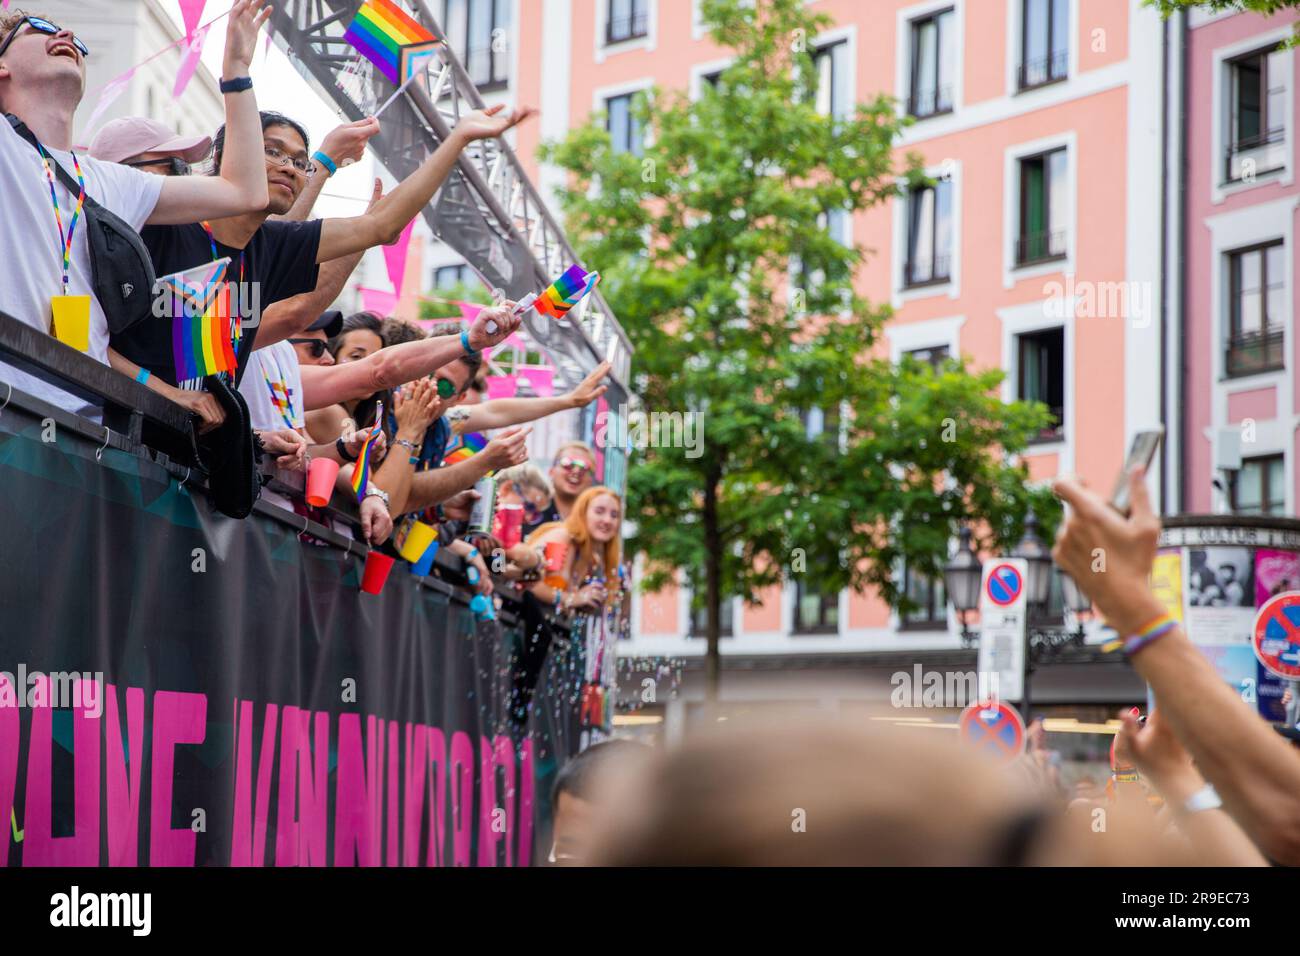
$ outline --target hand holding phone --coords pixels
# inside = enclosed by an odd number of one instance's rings
[[[1129,482],[1131,474],[1139,467],[1148,470],[1164,435],[1164,426],[1142,431],[1135,434],[1125,463],[1118,477],[1109,503],[1127,517],[1132,509],[1129,497]]]

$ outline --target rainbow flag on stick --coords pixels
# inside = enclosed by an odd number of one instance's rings
[[[223,372],[234,372],[237,363],[232,337],[235,333],[233,329],[229,286],[224,280],[229,260],[222,258],[202,268],[164,277],[158,281],[165,294],[170,294],[173,329],[173,356],[178,382]]]
[[[483,450],[487,443],[487,439],[481,433],[473,432],[459,436],[459,440],[444,457],[444,465],[451,465],[468,459],[477,453]]]
[[[368,59],[393,83],[400,85],[425,66],[440,41],[429,31],[391,0],[366,0],[345,32],[344,37],[351,46]]]
[[[350,483],[359,504],[363,499],[370,480],[371,468],[370,456],[373,444],[380,431],[380,426],[383,421],[383,406],[382,402],[377,405],[375,425],[360,449]]]
[[[563,319],[568,311],[590,292],[600,279],[600,274],[596,272],[587,273],[579,265],[573,265],[538,297],[534,304],[539,312],[557,319]]]

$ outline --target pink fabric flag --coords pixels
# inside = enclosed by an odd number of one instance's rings
[[[488,388],[488,399],[507,398],[515,397],[517,390],[517,379],[513,376],[487,376]]]
[[[186,38],[192,38],[201,21],[202,13],[207,0],[178,0],[185,31]]]
[[[382,248],[389,279],[393,286],[395,294],[401,295],[406,262],[415,223],[413,219],[405,228],[396,242],[391,245]]]
[[[203,46],[211,25],[199,29],[194,35],[183,55],[173,88],[173,98],[180,98],[193,76],[200,62]]]
[[[398,301],[398,296],[394,293],[362,287],[357,287],[361,297],[363,310],[375,313],[383,317],[391,315]]]
[[[538,367],[521,367],[516,370],[516,377],[529,382],[535,394],[539,397],[550,397],[554,392],[553,380],[554,376],[554,368],[540,366]]]
[[[137,68],[133,67],[125,73],[109,81],[102,90],[94,110],[84,128],[86,132],[85,137],[88,143],[96,129],[96,123],[102,115],[125,90],[130,83]]]

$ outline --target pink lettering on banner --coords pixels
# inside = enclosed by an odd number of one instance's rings
[[[447,752],[445,736],[441,729],[431,726],[426,728],[426,746],[431,768],[433,797],[430,809],[430,829],[426,857],[426,866],[443,866],[447,821],[446,810],[447,786]]]
[[[232,822],[231,866],[264,866],[272,772],[277,734],[278,705],[266,704],[261,745],[256,778],[256,798],[255,811],[252,802],[252,734],[254,722],[252,701],[237,701],[239,712],[235,761],[234,818]]]
[[[535,780],[533,742],[530,736],[522,742],[520,760],[520,805],[517,826],[517,866],[525,868],[531,866],[531,851],[532,847]]]
[[[324,866],[326,858],[328,745],[328,713],[317,713],[315,723],[315,760],[312,755],[311,712],[286,705],[282,718],[276,849],[276,866]]]
[[[26,795],[25,839],[23,857],[23,866],[95,866],[99,864],[100,814],[101,718],[90,716],[83,702],[73,708],[74,803],[74,831],[71,837],[54,837],[52,830],[52,721],[51,690],[48,676],[41,674],[34,677],[36,696],[33,700]],[[85,701],[89,682],[78,679],[74,684],[74,694],[79,701]]]
[[[498,806],[496,798],[496,775],[494,765],[493,748],[486,737],[480,737],[480,784],[478,862],[478,867],[493,867],[497,865],[497,841],[502,837],[494,826],[494,817]]]
[[[172,829],[174,765],[174,750],[177,745],[200,744],[205,740],[207,699],[205,694],[159,691],[154,694],[151,788],[150,866],[195,866],[197,835],[188,825],[178,829]],[[186,808],[187,817],[192,808]]]
[[[8,678],[0,676],[0,812],[3,816],[0,825],[6,825],[13,812],[17,778],[20,731],[19,711],[17,706],[15,690]],[[10,841],[7,833],[0,841],[0,867],[7,866]]]
[[[453,734],[451,746],[450,773],[452,792],[453,850],[454,867],[470,866],[471,861],[472,828],[475,823],[471,818],[473,803],[473,745],[467,733],[458,731]]]
[[[114,867],[136,867],[139,862],[140,787],[144,748],[144,691],[139,687],[126,687],[126,743],[124,747],[116,686],[108,684],[105,689],[106,696],[107,824],[108,865]]]
[[[516,764],[513,744],[508,736],[498,735],[494,738],[493,749],[495,766],[503,771],[505,788],[504,799],[504,832],[498,835],[494,827],[494,835],[505,841],[505,865],[510,868],[513,864],[512,839],[515,835],[516,827],[515,821],[516,789]],[[493,776],[495,786],[495,774]]]
[[[422,725],[406,723],[404,727],[405,745],[405,782],[403,808],[403,865],[407,867],[419,867],[421,825],[424,812],[426,791],[425,780],[427,766],[426,747],[427,728]]]
[[[388,721],[387,776],[387,835],[385,865],[392,867],[400,865],[398,859],[398,829],[399,805],[398,780],[399,762],[398,739],[398,721]]]
[[[365,752],[371,757],[368,768],[361,744],[360,714],[346,713],[339,716],[339,732],[334,866],[381,866],[382,802],[382,731],[377,729],[377,717],[367,716],[367,740]]]

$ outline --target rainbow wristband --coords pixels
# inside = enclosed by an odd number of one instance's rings
[[[1123,651],[1126,658],[1130,658],[1139,651],[1171,631],[1179,623],[1167,612],[1148,624],[1136,634],[1129,637],[1123,642]]]
[[[1130,783],[1139,781],[1139,774],[1136,768],[1124,768],[1120,769],[1116,769],[1112,771],[1112,778],[1117,782],[1126,782]]]

